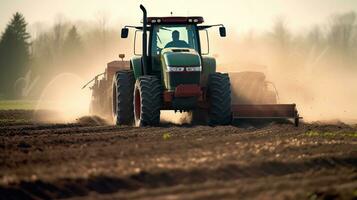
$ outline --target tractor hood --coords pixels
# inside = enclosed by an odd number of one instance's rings
[[[163,69],[162,71],[165,85],[165,89],[171,91],[175,90],[176,87],[180,85],[200,85],[200,79],[202,68],[200,55],[193,49],[183,48],[164,48],[161,53],[161,61]]]
[[[179,66],[186,67],[201,67],[201,60],[199,55],[194,49],[182,48],[166,48],[164,49],[163,49],[161,54],[162,56],[162,60],[165,66],[168,67],[181,67]]]

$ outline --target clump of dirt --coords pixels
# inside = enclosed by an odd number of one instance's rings
[[[21,141],[17,146],[17,147],[22,148],[31,148],[31,145],[25,142],[26,141]]]
[[[97,125],[95,126],[104,125],[109,125],[109,123],[105,120],[104,119],[97,116],[85,116],[81,117],[77,119],[76,118],[76,123],[83,125]]]

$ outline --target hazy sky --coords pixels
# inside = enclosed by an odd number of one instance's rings
[[[357,11],[357,0],[222,0],[218,1],[210,0],[203,1],[183,0],[84,0],[0,0],[0,31],[2,32],[12,14],[17,11],[23,13],[30,25],[40,21],[49,24],[60,18],[77,21],[82,21],[95,20],[100,15],[105,14],[109,19],[111,25],[123,23],[134,24],[140,21],[141,13],[138,7],[140,3],[144,4],[147,8],[150,16],[170,15],[171,10],[176,15],[200,15],[204,16],[207,23],[223,23],[229,26],[234,26],[237,31],[246,31],[253,29],[264,31],[268,30],[273,20],[278,16],[283,16],[287,18],[291,29],[297,30],[306,28],[310,25],[326,22],[327,17],[334,13],[350,11]]]

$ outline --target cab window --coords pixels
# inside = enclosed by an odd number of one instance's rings
[[[152,39],[151,56],[155,56],[160,54],[162,49],[167,48],[177,47],[178,48],[187,48],[194,49],[198,52],[198,47],[196,27],[193,25],[157,25],[153,27],[153,33],[152,31],[153,36]]]

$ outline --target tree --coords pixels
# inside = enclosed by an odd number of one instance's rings
[[[357,27],[357,16],[355,12],[347,12],[349,13],[336,14],[331,17],[328,29],[327,38],[327,44],[332,50],[333,55],[335,58],[336,65],[348,66],[349,67],[354,67],[356,61],[355,57],[357,32],[356,25]]]
[[[286,19],[282,17],[277,17],[273,24],[272,30],[270,34],[270,38],[271,38],[273,43],[272,43],[274,51],[271,52],[273,57],[274,65],[279,68],[284,69],[286,69],[288,65],[289,69],[290,70],[284,71],[291,74],[295,73],[294,71],[294,67],[292,64],[292,59],[293,53],[294,53],[292,44],[293,40],[293,36],[288,27]]]
[[[60,63],[62,60],[62,50],[66,32],[66,26],[63,22],[62,19],[58,19],[58,20],[54,25],[52,29],[52,33],[50,33],[50,35],[51,39],[47,45],[50,45],[51,51],[53,56],[52,57],[52,62],[56,63]]]
[[[329,44],[337,50],[345,52],[348,52],[351,48],[352,42],[355,35],[355,28],[357,20],[356,19],[356,13],[352,12],[348,12],[350,13],[338,14],[337,14],[331,17],[331,20],[329,26],[329,31],[327,37]]]
[[[72,26],[72,27],[69,31],[64,42],[64,46],[63,48],[64,54],[65,56],[70,58],[74,56],[79,53],[78,51],[80,50],[82,46],[80,36],[77,31],[77,30],[76,26]]]
[[[309,32],[307,36],[307,42],[313,46],[318,46],[316,47],[320,46],[323,41],[324,37],[323,39],[323,33],[321,31],[320,27],[316,25],[316,26],[313,27]]]
[[[63,53],[63,60],[65,64],[62,68],[65,72],[76,73],[81,70],[83,66],[81,62],[83,59],[83,51],[81,39],[80,35],[78,34],[76,26],[72,26],[72,27],[68,32],[65,38],[62,51]]]
[[[5,97],[10,98],[14,98],[19,97],[14,85],[17,79],[21,78],[26,73],[27,69],[30,59],[30,43],[29,45],[30,34],[26,31],[27,24],[23,15],[17,12],[13,16],[1,37],[0,44],[0,91]]]
[[[273,31],[272,29],[271,35],[274,41],[275,41],[278,48],[283,51],[289,50],[291,41],[291,34],[289,31],[286,20],[282,17],[278,17],[274,22],[273,27]]]

